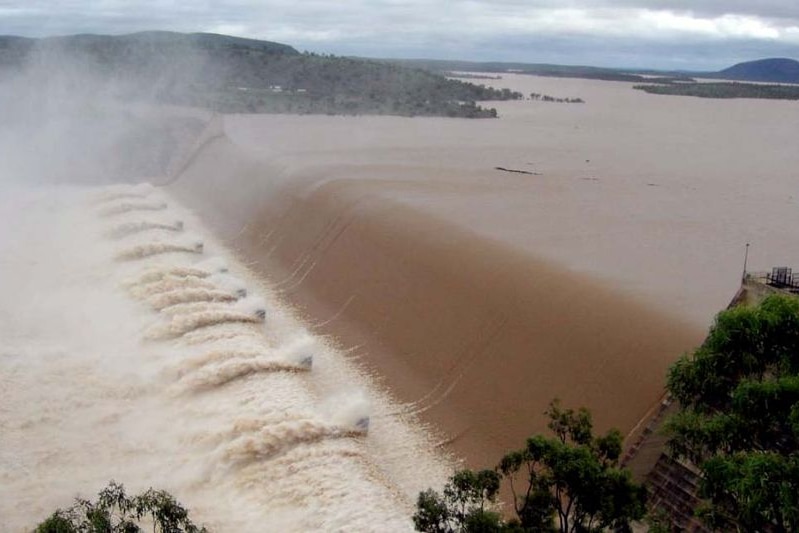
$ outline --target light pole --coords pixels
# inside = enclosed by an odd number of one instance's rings
[[[748,256],[748,252],[750,244],[746,242],[745,251],[744,265],[743,267],[742,282],[745,282],[746,278],[746,273]]]

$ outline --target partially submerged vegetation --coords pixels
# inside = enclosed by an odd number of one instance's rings
[[[449,79],[438,73],[381,62],[300,52],[284,44],[208,34],[181,34],[166,32],[146,32],[123,36],[82,35],[38,40],[0,36],[0,79],[33,63],[51,70],[70,68],[76,71],[76,77],[88,77],[108,81],[108,88],[122,98],[204,107],[222,112],[271,113],[387,114],[410,116],[417,115],[480,118],[497,117],[496,110],[479,106],[481,101],[521,99],[521,93]]]
[[[554,97],[549,95],[538,93],[530,93],[530,100],[547,102],[562,103],[586,103],[582,98],[566,98]]]

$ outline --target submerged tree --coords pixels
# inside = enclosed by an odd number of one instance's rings
[[[699,466],[703,473],[699,495],[709,500],[698,513],[714,529],[799,531],[799,299],[780,295],[768,296],[758,307],[733,308],[719,314],[705,342],[692,356],[682,358],[671,368],[668,378],[668,388],[682,408],[669,422],[670,448],[674,454],[689,459]]]
[[[468,471],[460,472],[451,479],[442,496],[431,489],[420,494],[414,519],[417,529],[430,533],[512,531],[551,532],[558,531],[564,533],[598,531],[610,528],[619,531],[629,531],[631,521],[642,519],[645,513],[645,490],[632,482],[629,472],[617,466],[622,447],[622,438],[618,430],[612,430],[603,436],[594,436],[590,413],[586,410],[563,409],[557,401],[553,401],[548,409],[549,425],[556,437],[535,436],[528,439],[525,448],[505,454],[495,470],[507,479],[513,494],[516,519],[506,523],[495,513],[486,509],[494,499],[499,487],[499,477],[486,484],[490,470],[478,474]]]
[[[151,525],[153,533],[207,533],[206,528],[195,526],[188,516],[188,511],[166,491],[150,489],[138,495],[129,497],[121,484],[111,481],[108,486],[99,493],[96,502],[76,497],[74,505],[67,509],[59,509],[35,528],[35,533],[143,533],[142,522]]]

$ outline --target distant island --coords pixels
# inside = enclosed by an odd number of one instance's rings
[[[799,85],[760,84],[739,82],[706,82],[703,83],[663,84],[637,85],[633,88],[652,94],[686,96],[723,99],[740,98],[799,100]]]
[[[285,44],[206,33],[143,32],[122,36],[82,35],[36,39],[0,35],[0,81],[22,73],[31,65],[46,69],[48,74],[91,78],[109,83],[116,95],[129,100],[147,100],[170,104],[194,106],[227,113],[378,114],[486,118],[497,117],[496,109],[479,106],[484,101],[522,99],[521,93],[450,79],[441,74],[422,69],[370,60],[300,52]]]

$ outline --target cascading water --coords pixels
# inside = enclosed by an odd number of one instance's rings
[[[66,506],[77,493],[89,497],[113,478],[133,491],[152,486],[168,489],[191,508],[193,516],[214,531],[399,531],[412,529],[410,516],[417,491],[442,483],[453,466],[431,451],[433,439],[408,420],[388,414],[400,411],[347,357],[308,333],[274,295],[207,235],[195,217],[150,185],[108,187],[100,191],[61,188],[15,191],[2,206],[18,223],[20,231],[4,233],[0,240],[2,285],[6,298],[0,307],[3,373],[0,377],[0,531],[27,531],[58,506]],[[181,223],[155,223],[150,210]],[[184,223],[196,236],[183,235]]]
[[[162,211],[168,209],[168,203],[161,201],[141,201],[137,202],[131,201],[128,201],[102,208],[99,214],[104,217],[112,217],[136,211]]]
[[[109,230],[106,234],[109,238],[120,239],[128,236],[133,235],[151,230],[164,230],[177,233],[183,231],[184,227],[182,221],[175,221],[171,223],[166,222],[146,221],[138,221],[136,222],[128,222],[120,224]]]

